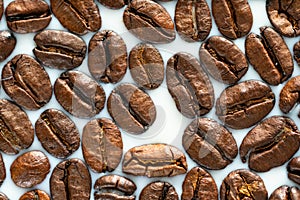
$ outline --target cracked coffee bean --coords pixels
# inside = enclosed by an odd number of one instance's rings
[[[35,132],[44,149],[49,153],[55,157],[60,158],[65,158],[69,156],[79,148],[80,144],[80,136],[75,124],[67,115],[60,111],[55,109],[47,109],[42,113],[38,119],[35,124]]]
[[[9,199],[4,193],[0,192],[0,200],[9,200]]]
[[[129,1],[130,3],[130,0],[98,0],[101,4],[109,8],[114,9],[119,9],[123,7],[128,4]]]
[[[123,21],[127,29],[134,35],[141,40],[146,42],[155,43],[169,43],[175,40],[176,35],[174,28],[174,24],[171,17],[165,8],[159,4],[151,0],[132,0],[126,8],[123,14]]]
[[[135,195],[132,194],[136,191],[136,186],[134,182],[127,178],[117,175],[104,175],[96,180],[94,187],[95,192],[94,193],[94,199],[97,200],[105,200],[103,199],[110,200],[135,200]]]
[[[6,178],[6,170],[4,161],[2,157],[2,155],[0,152],[0,188]]]
[[[81,65],[85,57],[87,47],[83,39],[73,34],[64,31],[54,30],[45,30],[35,35],[34,40],[37,46],[33,50],[33,52],[39,62],[48,67],[64,70],[67,69],[72,69]]]
[[[293,48],[294,58],[300,67],[300,41],[298,41],[298,42],[294,44]]]
[[[268,194],[263,181],[260,176],[246,169],[241,169],[230,172],[227,176],[223,181],[220,190],[220,199],[223,200],[231,199],[254,200],[267,200],[268,198]]]
[[[17,104],[29,110],[38,110],[50,101],[52,94],[52,87],[49,76],[45,70],[35,59],[28,55],[22,54],[17,55],[3,67],[2,72],[2,84],[3,88],[8,96],[14,100]]]
[[[175,147],[167,144],[155,143],[157,144],[148,144],[140,146],[135,147],[128,150],[124,156],[122,167],[122,171],[126,173],[138,176],[157,177],[167,177],[174,176],[186,173],[187,169],[186,157],[185,157],[184,153]]]
[[[109,171],[110,172],[114,170],[119,164],[121,160],[123,152],[123,143],[121,133],[116,125],[109,119],[103,118],[98,119],[94,119],[90,121],[84,126],[82,136],[82,150],[84,158],[86,162],[90,167],[94,171],[98,173]]]
[[[0,57],[0,62],[4,61],[13,51],[15,48],[17,40],[16,39],[12,32],[8,31],[0,31],[0,50],[1,48]]]
[[[40,190],[36,189],[36,190],[29,191],[23,194],[19,199],[20,200],[50,200],[50,198],[48,194],[42,190]]]
[[[178,200],[179,198],[175,188],[169,183],[168,182],[156,181],[157,182],[153,182],[144,187],[140,194],[139,199],[140,200]]]
[[[300,190],[298,188],[294,186],[290,187],[286,185],[283,185],[274,190],[269,199],[270,200],[295,200],[300,199]]]
[[[166,76],[167,84],[169,92],[174,100],[177,108],[185,117],[192,118],[198,117],[206,114],[212,109],[214,102],[214,91],[212,83],[210,81],[208,76],[200,65],[199,61],[192,55],[188,53],[181,52],[174,55],[169,59],[167,63]]]
[[[184,148],[190,157],[198,164],[206,168],[215,170],[224,168],[231,163],[237,155],[238,151],[238,148],[235,140],[231,133],[225,127],[221,125],[216,121],[212,119],[206,118],[197,118],[188,125],[183,134],[182,139],[182,144]]]
[[[107,104],[107,108],[110,115],[113,118],[117,125],[125,131],[132,134],[139,134],[143,133],[154,123],[156,116],[156,109],[154,104],[150,96],[146,93],[132,84],[128,83],[122,83],[115,88],[111,93],[108,99]]]
[[[300,184],[300,156],[296,157],[291,160],[290,161],[287,166],[288,176],[288,178],[298,184]]]
[[[295,76],[288,81],[282,89],[280,93],[279,106],[280,110],[284,113],[286,114],[290,112],[295,106],[297,104],[298,104],[300,97],[299,99],[300,85],[300,76]]]
[[[94,0],[87,0],[83,1],[77,0],[50,0],[51,5],[51,9],[53,13],[62,25],[71,32],[80,35],[84,35],[89,31],[94,32],[100,29],[101,25],[101,18],[100,14],[99,9]]]
[[[115,32],[110,30],[102,30],[94,35],[91,39],[89,43],[88,52],[88,68],[93,77],[97,80],[106,83],[116,83],[120,81],[124,76],[126,72],[127,66],[127,48],[125,43],[121,36]]]
[[[262,172],[268,171],[273,168],[282,165],[286,162],[298,151],[300,144],[300,133],[296,125],[293,120],[287,117],[277,116],[272,117],[268,118],[261,122],[251,130],[248,133],[243,140],[240,147],[240,154],[241,160],[245,163],[249,158],[248,164],[250,169],[255,171]]]
[[[242,129],[247,128],[252,126],[258,122],[262,119],[273,109],[275,102],[275,96],[270,87],[264,83],[260,81],[254,80],[248,80],[226,88],[221,94],[216,103],[216,114],[221,121],[227,126],[234,129]]]

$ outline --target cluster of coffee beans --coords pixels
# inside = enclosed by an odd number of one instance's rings
[[[296,156],[300,146],[300,132],[297,126],[300,117],[295,108],[300,99],[300,52],[300,0],[268,0],[264,2],[241,0],[164,0],[158,1],[146,0],[25,0],[0,1],[0,53],[2,90],[0,101],[0,199],[40,200],[104,200],[108,199],[131,200],[198,200],[246,200],[250,199],[261,200],[300,200],[300,158]]]

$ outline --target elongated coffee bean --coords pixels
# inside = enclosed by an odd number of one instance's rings
[[[289,113],[299,101],[300,83],[300,76],[295,76],[288,81],[282,89],[280,93],[279,106],[280,110],[284,113]]]
[[[32,190],[25,193],[18,199],[20,200],[50,200],[50,198],[48,194],[42,190],[34,189],[36,190]]]
[[[72,69],[79,66],[82,62],[85,57],[87,47],[84,41],[79,37],[73,34],[64,31],[52,30],[45,30],[35,35],[34,40],[37,46],[33,50],[33,52],[39,61],[44,65],[52,68],[61,69]]]
[[[0,21],[1,19],[3,14],[4,8],[3,0],[0,0]]]
[[[167,182],[157,181],[155,182],[153,182],[144,187],[140,194],[139,200],[150,200],[148,199],[155,200],[177,200],[179,199],[178,195],[174,186]]]
[[[269,199],[270,200],[295,200],[300,199],[300,190],[298,188],[294,186],[290,187],[286,185],[283,185],[274,190]]]
[[[98,0],[101,4],[109,8],[114,9],[119,9],[126,5],[131,0]]]
[[[2,155],[0,152],[0,188],[6,178],[6,171],[5,164],[2,157]]]
[[[300,184],[300,156],[299,156],[297,157],[296,157],[292,159],[291,160],[288,164],[287,167],[288,174],[288,178],[298,184]]]
[[[0,50],[1,48],[0,57],[0,62],[4,61],[12,52],[15,48],[17,40],[16,39],[12,32],[8,31],[0,31]]]
[[[300,41],[298,41],[298,42],[294,44],[293,48],[294,58],[300,67]]]

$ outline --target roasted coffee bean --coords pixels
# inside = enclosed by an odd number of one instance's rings
[[[4,193],[0,192],[0,200],[9,200],[9,199]]]
[[[88,64],[89,70],[93,77],[97,80],[106,83],[116,83],[120,81],[124,76],[126,72],[127,66],[127,50],[126,45],[124,41],[121,36],[119,36],[116,32],[109,30],[103,30],[95,34],[91,39],[89,43],[88,56]]]
[[[20,33],[26,33],[37,32],[46,28],[49,24],[52,18],[52,14],[51,14],[49,6],[45,1],[41,0],[16,0],[14,1],[13,1],[6,7],[5,14],[8,28],[15,32]]]
[[[50,171],[50,163],[46,155],[40,151],[39,151],[33,150],[35,151],[30,151],[23,154],[17,157],[12,164],[10,168],[11,178],[16,185],[20,187],[27,188],[33,187],[34,186],[42,182]]]
[[[164,77],[164,62],[160,53],[153,45],[144,43],[140,43],[134,47],[133,48],[130,52],[129,57],[129,66],[131,75],[134,80],[138,85],[140,87],[144,89],[155,89],[161,85],[163,81]]]
[[[1,19],[3,14],[4,8],[3,0],[0,0],[0,21]]]
[[[12,52],[15,48],[17,40],[16,39],[14,35],[9,31],[0,31],[0,50],[1,48],[0,57],[0,62],[4,61]]]
[[[134,85],[129,83],[122,83],[115,88],[111,93],[108,99],[107,104],[107,108],[110,115],[114,120],[118,126],[119,126],[125,131],[129,133],[136,134],[140,134],[144,132],[154,123],[156,116],[156,109],[154,104],[150,96],[146,93],[138,88]]]
[[[6,178],[6,171],[5,164],[2,157],[2,155],[0,152],[0,187]]]
[[[87,47],[84,41],[79,37],[73,34],[64,31],[52,30],[45,30],[35,35],[34,40],[37,46],[33,50],[33,52],[39,61],[44,65],[49,67],[63,70],[66,69],[72,69],[81,65],[85,57]]]
[[[231,39],[235,39],[240,38],[248,34],[252,27],[253,19],[252,12],[247,0],[212,0],[212,13],[217,26],[219,31],[225,36]]]
[[[92,117],[99,113],[104,107],[106,97],[103,89],[101,85],[85,74],[81,72],[77,71],[68,71],[61,74],[59,78],[55,81],[54,88],[54,93],[57,100],[64,109],[71,114],[77,117],[82,118],[87,118]]]
[[[295,186],[291,187],[287,186],[288,185],[284,185],[279,187],[275,190],[274,190],[269,199],[270,200],[295,200],[300,199],[300,190],[296,187]]]
[[[227,176],[223,181],[220,190],[220,199],[223,200],[231,199],[252,200],[267,200],[268,198],[268,194],[263,181],[260,176],[246,169],[240,169],[233,171],[227,175]]]
[[[50,188],[51,196],[53,200],[64,200],[68,199],[77,200],[90,200],[91,184],[91,177],[87,167],[80,159],[72,158],[73,159],[63,161],[58,164],[54,169],[51,176],[50,181]]]
[[[300,76],[295,76],[288,81],[282,89],[280,93],[279,106],[280,110],[284,113],[289,113],[299,101],[300,83]]]
[[[90,166],[92,170],[99,173],[108,171],[110,172],[114,170],[119,164],[121,160],[123,152],[123,143],[121,133],[116,125],[109,119],[103,118],[98,119],[94,119],[90,121],[84,126],[82,136],[82,152],[86,163]]]
[[[45,70],[35,59],[28,55],[23,54],[19,54],[6,64],[2,70],[2,84],[3,88],[8,96],[14,100],[17,104],[29,110],[36,110],[42,107],[50,101],[52,94],[52,87],[49,76]]]
[[[155,143],[157,144],[148,144],[140,146],[135,147],[128,150],[124,156],[122,167],[123,172],[139,176],[156,177],[166,177],[173,176],[186,173],[187,169],[186,157],[185,157],[184,153],[175,147],[167,144]]]
[[[238,151],[238,148],[235,140],[231,133],[225,127],[221,125],[216,121],[212,119],[206,118],[197,118],[187,126],[182,137],[182,144],[184,148],[191,158],[198,164],[209,169],[222,169],[229,165],[237,155]]]
[[[225,89],[217,100],[216,105],[216,114],[221,121],[227,126],[236,129],[241,129],[250,127],[258,122],[262,119],[273,109],[275,102],[275,96],[270,87],[264,83],[260,81],[252,80],[248,80],[229,87]]]
[[[140,194],[139,199],[140,200],[178,200],[179,198],[175,188],[169,183],[167,182],[156,181],[149,184],[145,187],[143,189]]]
[[[95,192],[94,193],[94,199],[97,200],[105,200],[103,199],[110,200],[135,200],[135,195],[132,194],[136,191],[136,186],[134,182],[129,179],[126,178],[118,175],[104,175],[96,180],[94,187]]]
[[[21,150],[28,148],[32,143],[34,139],[34,132],[33,127],[30,120],[25,112],[19,107],[13,103],[9,101],[4,99],[0,99],[0,150],[7,154],[17,154]]]
[[[98,0],[101,4],[109,8],[114,9],[119,9],[123,7],[128,4],[128,2],[131,0]]]
[[[41,114],[39,118],[35,124],[35,132],[39,140],[48,153],[58,158],[66,158],[78,149],[80,145],[80,136],[75,124],[67,115],[60,111],[55,109],[47,109]]]
[[[300,8],[299,3],[298,1],[282,0],[267,0],[266,3],[266,8],[269,20],[275,28],[281,35],[289,37],[295,37],[300,35]]]
[[[20,200],[50,200],[50,199],[49,195],[45,192],[41,190],[36,189],[36,190],[29,191],[23,194],[19,199]]]
[[[214,90],[212,84],[209,79],[207,75],[200,65],[199,61],[192,55],[184,52],[181,52],[174,55],[168,60],[166,72],[166,76],[168,89],[171,95],[175,102],[177,109],[185,116],[189,118],[193,118],[207,114],[212,108],[214,103]]]
[[[194,167],[187,173],[184,181],[182,185],[182,192],[181,199],[184,200],[195,200],[199,199],[204,200],[218,200],[218,191],[217,186],[214,179],[213,178],[210,174],[210,173],[203,169],[199,167]]]
[[[232,42],[223,37],[219,36],[211,36],[206,42],[202,44],[200,48],[199,53],[200,60],[202,65],[214,79],[226,84],[234,84],[240,80],[248,70],[248,63],[246,57],[242,51]]]
[[[151,0],[132,0],[125,10],[123,14],[123,21],[127,29],[133,34],[141,40],[152,43],[169,43],[175,40],[176,35],[174,28],[174,24],[171,17],[165,8],[159,4]]]
[[[242,162],[246,162],[249,156],[249,160],[248,162],[249,168],[255,171],[262,172],[268,171],[272,168],[283,165],[286,162],[298,151],[300,144],[300,133],[296,125],[293,120],[287,117],[277,116],[272,117],[268,118],[261,122],[251,130],[248,133],[243,140],[240,147],[240,155]]]
[[[300,67],[300,41],[299,41],[296,43],[295,44],[293,48],[294,58]]]
[[[176,29],[181,38],[188,42],[201,41],[205,40],[209,34],[211,30],[212,26],[212,21],[211,17],[210,10],[206,1],[207,0],[178,0],[176,5],[175,14],[175,21]]]
[[[72,32],[79,35],[83,35],[90,31],[94,32],[100,29],[101,25],[101,18],[100,14],[99,9],[94,0],[87,0],[83,1],[75,0],[77,1],[63,0],[50,0],[51,5],[51,9],[53,13],[57,18],[62,25],[67,29]]]
[[[300,184],[300,156],[294,158],[288,163],[287,168],[288,174],[288,178],[298,184]]]

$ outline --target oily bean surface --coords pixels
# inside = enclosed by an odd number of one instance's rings
[[[296,157],[290,160],[287,166],[288,178],[294,182],[298,184],[300,184],[300,157],[298,157],[300,156]]]
[[[178,200],[179,198],[175,188],[169,183],[168,182],[156,181],[157,182],[153,182],[144,187],[140,194],[139,200],[150,200],[148,199],[155,200]]]
[[[0,192],[0,200],[10,200],[8,198],[4,193]]]
[[[269,199],[270,200],[295,200],[300,199],[300,190],[298,188],[294,186],[290,187],[286,185],[283,185],[274,190]]]
[[[299,101],[300,83],[300,76],[296,76],[292,78],[285,84],[280,93],[279,106],[280,110],[284,113],[289,113]]]
[[[300,41],[296,42],[298,43],[295,43],[293,48],[294,58],[298,64],[299,67],[300,65]]]
[[[4,61],[13,51],[15,48],[17,41],[13,33],[9,31],[0,31],[0,50],[1,48],[0,57],[0,62]]]
[[[130,3],[130,0],[98,0],[101,4],[109,8],[114,9],[119,9],[123,7],[128,4],[129,1]]]
[[[34,190],[32,190],[25,193],[18,199],[20,200],[50,200],[50,197],[49,196],[45,191],[36,189]]]
[[[2,157],[2,155],[0,152],[0,188],[6,178],[6,170],[4,161]]]

